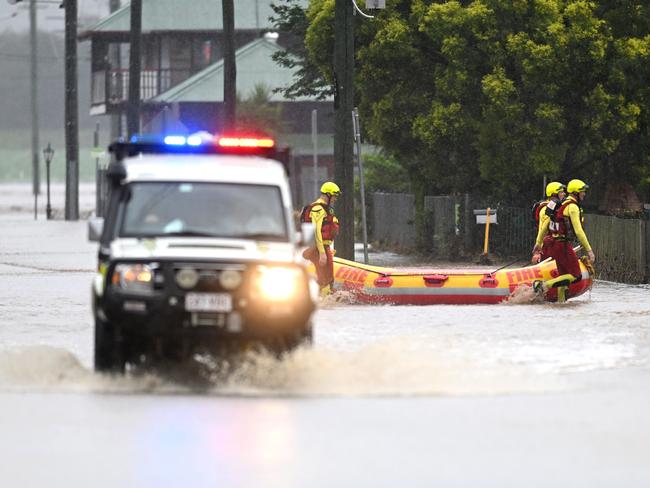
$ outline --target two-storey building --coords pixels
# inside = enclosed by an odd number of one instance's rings
[[[141,96],[142,124],[143,132],[159,132],[165,130],[198,130],[219,131],[223,101],[223,47],[224,43],[222,1],[218,0],[143,0]],[[274,90],[292,83],[294,70],[277,65],[271,58],[289,37],[282,33],[272,36],[264,36],[273,30],[271,0],[236,0],[235,5],[235,36],[238,96],[246,98],[254,86],[263,85],[269,89],[271,103],[280,105],[287,133],[282,136],[292,148],[299,176],[297,201],[310,199],[314,180],[323,181],[333,174],[333,104],[331,99],[322,101],[308,99],[288,100]],[[128,98],[129,63],[130,5],[126,5],[81,34],[80,39],[91,41],[92,65],[90,114],[95,115],[113,115],[125,118]],[[319,170],[313,173],[313,142],[311,138],[311,113],[315,108],[318,113],[318,147]]]

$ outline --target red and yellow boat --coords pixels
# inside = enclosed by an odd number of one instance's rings
[[[554,261],[548,260],[537,265],[491,271],[471,269],[390,268],[367,265],[334,257],[334,291],[344,290],[352,292],[360,303],[425,305],[436,304],[495,304],[506,300],[521,287],[531,287],[534,280],[547,280],[557,276],[558,272]],[[582,279],[570,285],[566,293],[567,298],[579,297],[591,288],[593,280],[593,270],[581,260]],[[549,289],[544,296],[547,301],[557,301],[557,289]]]

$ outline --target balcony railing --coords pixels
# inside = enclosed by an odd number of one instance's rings
[[[111,70],[93,72],[92,81],[92,105],[104,104],[109,105],[116,105],[128,101],[129,81],[129,69],[113,69]],[[196,71],[188,69],[145,69],[141,71],[140,90],[140,99],[145,101],[155,97],[192,76]]]

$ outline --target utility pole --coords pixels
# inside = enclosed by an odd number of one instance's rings
[[[129,94],[127,106],[127,128],[129,138],[135,134],[140,133],[140,110],[141,102],[140,98],[141,58],[142,8],[142,0],[132,0],[130,10],[130,25],[131,29],[130,36],[129,69]]]
[[[231,131],[235,128],[236,118],[236,79],[237,75],[235,55],[234,28],[234,5],[233,0],[222,0],[223,20],[224,48],[224,108],[223,131]]]
[[[78,92],[77,87],[78,83],[77,72],[77,0],[65,0],[65,114],[66,166],[65,218],[65,220],[78,220],[79,216],[79,150],[78,127]]]
[[[110,141],[114,141],[122,135],[122,126],[121,113],[110,115],[111,124],[110,129]],[[119,44],[109,45],[109,63],[112,68],[120,68],[120,49]],[[120,0],[109,0],[109,10],[111,14],[120,8]]]
[[[30,69],[31,113],[31,140],[32,162],[33,190],[34,195],[40,194],[40,170],[39,157],[40,153],[39,144],[39,125],[38,102],[38,66],[37,61],[38,57],[37,26],[37,9],[36,0],[29,0],[30,36]]]
[[[368,254],[367,231],[367,221],[366,216],[364,172],[363,161],[361,154],[361,138],[359,116],[358,110],[356,106],[352,113],[353,123],[354,139],[356,146],[360,188],[360,202],[361,208],[362,230],[364,257],[364,263],[368,265]]]
[[[319,195],[319,189],[318,185],[319,181],[318,174],[318,140],[317,117],[317,109],[313,109],[312,112],[311,122],[312,138],[313,167],[313,195]]]
[[[342,193],[337,202],[340,218],[340,235],[336,242],[337,246],[337,256],[350,260],[354,260],[354,175],[353,152],[353,130],[351,114],[354,108],[354,93],[353,89],[354,67],[354,28],[353,3],[349,0],[335,0],[335,38],[334,55],[335,99],[334,170],[335,182],[340,186]]]

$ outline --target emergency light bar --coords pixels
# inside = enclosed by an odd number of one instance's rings
[[[244,135],[239,134],[214,136],[204,132],[187,136],[183,135],[167,135],[163,137],[159,136],[141,135],[132,136],[128,142],[123,139],[118,140],[109,147],[109,151],[115,153],[118,160],[139,154],[181,154],[185,153],[192,154],[227,154],[258,155],[264,157],[274,158],[276,146],[274,139],[268,137]]]
[[[220,147],[235,147],[258,148],[271,148],[275,146],[275,141],[270,138],[262,138],[240,137],[219,137],[217,143]]]

